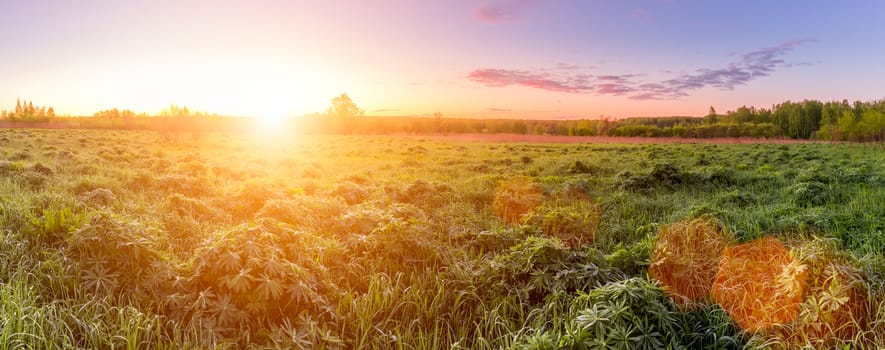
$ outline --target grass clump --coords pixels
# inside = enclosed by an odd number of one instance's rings
[[[711,216],[704,216],[699,218],[662,227],[658,233],[655,243],[648,272],[650,276],[661,283],[664,288],[677,304],[686,309],[696,309],[707,301],[718,269],[722,253],[728,244],[728,235],[720,222]]]
[[[538,226],[543,234],[559,239],[568,247],[577,248],[593,242],[599,225],[600,215],[600,210],[597,205],[584,201],[566,204],[562,203],[551,203],[543,204],[536,208],[528,221]]]
[[[497,186],[492,204],[492,209],[498,217],[508,224],[513,224],[521,222],[525,216],[537,208],[543,200],[543,196],[540,189],[530,177],[518,176],[500,182]]]
[[[80,197],[82,201],[88,203],[100,206],[104,206],[108,205],[116,200],[116,197],[112,191],[108,189],[104,188],[96,188],[96,189],[83,193]]]
[[[712,289],[712,297],[744,330],[752,332],[763,330],[793,322],[799,316],[800,306],[806,293],[808,270],[806,266],[792,256],[791,252],[777,239],[769,236],[746,243],[726,248],[723,253]]]

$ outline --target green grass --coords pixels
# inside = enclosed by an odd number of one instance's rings
[[[397,349],[712,348],[830,346],[868,347],[885,344],[885,267],[885,152],[876,146],[845,144],[748,145],[682,144],[562,144],[451,142],[381,136],[296,136],[269,140],[228,134],[209,134],[197,141],[168,142],[151,132],[0,129],[0,348],[362,348]],[[645,272],[660,227],[706,214],[714,215],[740,243],[771,234],[798,251],[826,251],[862,278],[868,313],[860,333],[849,339],[819,339],[790,323],[782,326],[793,334],[743,332],[715,303],[690,312],[682,311]],[[542,202],[525,216],[503,220],[493,207],[501,185],[513,179],[529,179]],[[516,190],[506,197],[511,206],[522,203]]]

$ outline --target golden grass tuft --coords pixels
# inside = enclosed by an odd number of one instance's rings
[[[845,343],[859,342],[856,346],[870,340],[863,338],[864,334],[870,332],[875,311],[867,290],[867,283],[862,277],[862,273],[848,263],[849,258],[839,253],[835,242],[822,240],[814,240],[799,247],[798,256],[805,265],[809,266],[809,276],[808,295],[801,307],[799,319],[789,330],[789,343],[799,346],[810,344],[819,348],[833,348]]]
[[[758,331],[789,323],[797,319],[807,286],[808,272],[807,266],[800,263],[780,241],[773,237],[767,237],[747,243],[726,248],[719,265],[712,291],[712,297],[736,322],[745,331]]]
[[[709,295],[719,264],[722,252],[727,246],[728,240],[721,224],[716,219],[709,216],[698,218],[674,224],[661,228],[656,239],[649,268],[649,276],[662,283],[666,291],[678,305],[685,309],[692,309],[702,305]]]
[[[540,189],[529,177],[519,176],[502,181],[496,189],[492,205],[494,211],[496,215],[508,224],[513,224],[521,222],[526,215],[530,213],[542,203],[543,197]]]
[[[832,261],[825,266],[819,274],[813,276],[810,286],[810,294],[803,306],[801,321],[802,333],[809,339],[824,341],[850,341],[867,328],[867,307],[868,303],[865,285],[858,272],[847,266]]]

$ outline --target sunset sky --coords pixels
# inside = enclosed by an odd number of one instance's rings
[[[712,104],[720,113],[744,105],[768,106],[788,99],[865,100],[885,98],[885,31],[881,26],[885,1],[867,1],[535,0],[467,1],[161,1],[0,1],[0,109],[13,109],[17,97],[54,107],[58,114],[89,115],[99,110],[117,107],[155,114],[172,102],[204,111],[237,116],[285,116],[325,111],[332,97],[346,91],[368,115],[429,115],[438,111],[449,117],[515,118],[579,118],[682,115],[704,115]]]

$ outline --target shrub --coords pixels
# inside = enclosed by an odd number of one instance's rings
[[[501,182],[498,186],[495,192],[492,207],[495,213],[507,224],[514,224],[523,220],[523,217],[533,211],[537,206],[541,204],[543,197],[539,188],[529,177],[515,177]]]
[[[757,331],[789,323],[797,319],[807,285],[807,266],[794,259],[788,249],[776,238],[768,237],[726,248],[723,253],[712,290],[712,296],[745,331]]]
[[[664,288],[677,304],[687,309],[693,309],[702,305],[707,299],[713,284],[720,261],[721,254],[728,244],[727,234],[718,220],[709,216],[698,218],[674,224],[661,228],[656,239],[649,268],[649,276],[661,282]]]

